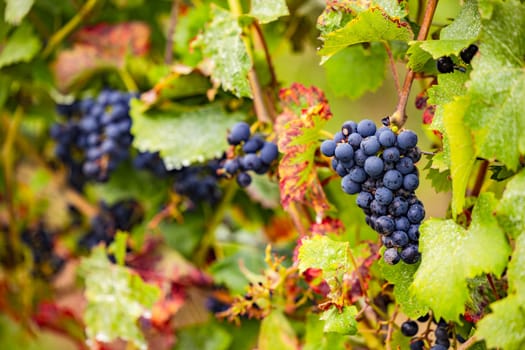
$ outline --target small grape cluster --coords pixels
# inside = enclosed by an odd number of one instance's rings
[[[133,164],[135,168],[142,170],[146,170],[150,172],[159,178],[164,178],[168,176],[170,172],[166,168],[164,162],[160,156],[159,152],[140,152],[133,158]]]
[[[212,205],[217,203],[222,197],[222,192],[218,184],[218,182],[221,177],[219,170],[221,167],[221,160],[213,159],[204,164],[185,167],[179,170],[174,171],[174,182],[173,189],[179,194],[185,196],[195,203],[198,203],[206,201]]]
[[[382,241],[386,248],[383,257],[388,264],[396,264],[401,260],[409,264],[415,263],[421,258],[418,250],[419,226],[426,214],[423,205],[418,199],[414,192],[419,185],[419,174],[414,164],[421,158],[421,151],[416,147],[418,139],[414,132],[405,130],[397,134],[386,125],[378,129],[372,120],[363,120],[358,124],[352,121],[344,122],[341,131],[336,134],[333,140],[324,140],[321,145],[321,152],[328,157],[332,157],[332,166],[340,177],[343,191],[349,194],[358,194],[356,202],[366,215],[366,223],[380,234]]]
[[[129,101],[133,95],[115,90],[103,90],[96,99],[88,98],[74,103],[68,106],[59,106],[58,111],[65,114],[68,118],[67,122],[63,124],[55,124],[51,130],[51,135],[57,142],[55,153],[57,157],[72,169],[81,167],[83,176],[88,180],[103,182],[108,180],[110,174],[129,154],[129,149],[133,138],[130,132],[131,124],[131,119],[129,115]]]
[[[427,338],[427,340],[430,344],[430,350],[448,350],[451,344],[450,338],[453,338],[453,333],[449,331],[449,324],[442,319],[438,323],[434,319],[430,322],[437,324],[433,332],[434,336],[433,339],[428,339],[427,334],[418,337],[414,337],[419,332],[419,327],[418,322],[426,322],[430,320],[430,315],[427,314],[418,318],[417,322],[409,319],[401,324],[401,332],[404,336],[413,337],[410,344],[410,350],[425,350],[425,341],[421,338]],[[458,333],[455,338],[461,343],[466,342]]]
[[[278,158],[278,148],[275,143],[267,141],[260,135],[252,135],[249,124],[243,122],[239,122],[233,126],[227,138],[229,144],[235,147],[235,157],[226,160],[223,166],[224,172],[229,176],[236,176],[237,183],[242,187],[246,187],[251,184],[252,179],[248,171],[252,171],[258,174],[263,174],[269,171],[272,162]]]
[[[51,234],[43,225],[39,225],[36,229],[27,229],[22,232],[21,237],[23,243],[30,248],[33,260],[33,275],[40,278],[47,279],[54,277],[63,267],[65,263],[65,259],[56,254],[54,240]]]
[[[79,239],[78,244],[81,249],[90,250],[103,241],[107,246],[112,242],[117,231],[120,230],[128,232],[137,224],[143,220],[143,210],[139,203],[132,199],[127,199],[116,202],[112,206],[101,202],[99,214],[92,218],[90,223],[91,227],[87,233]]]
[[[464,72],[465,68],[455,64],[453,60],[450,56],[443,56],[438,58],[436,63],[438,71],[441,73],[452,73],[456,69]],[[474,43],[465,48],[459,53],[461,58],[465,64],[469,64],[477,52],[478,48]]]

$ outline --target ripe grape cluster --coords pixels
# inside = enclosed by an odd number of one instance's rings
[[[107,246],[112,242],[117,231],[120,230],[128,232],[137,224],[143,220],[143,209],[138,202],[132,199],[127,199],[116,202],[112,206],[101,202],[100,211],[96,216],[92,218],[90,224],[90,230],[83,236],[79,239],[78,244],[81,249],[90,250],[103,241]]]
[[[174,182],[173,189],[179,194],[185,196],[195,203],[199,203],[205,201],[213,205],[217,203],[222,198],[222,192],[218,184],[218,182],[221,177],[218,171],[221,167],[221,160],[215,159],[201,165],[195,165],[187,167],[174,171]]]
[[[388,264],[396,264],[401,260],[409,264],[415,263],[421,258],[418,250],[419,226],[425,215],[423,204],[418,199],[414,192],[419,185],[418,171],[414,164],[421,158],[421,153],[417,146],[418,137],[414,132],[407,130],[402,131],[397,134],[390,128],[385,126],[378,129],[372,120],[363,120],[358,124],[352,121],[344,122],[341,131],[336,133],[333,140],[324,140],[321,145],[321,152],[328,157],[332,157],[332,167],[342,179],[341,183],[343,191],[349,194],[358,194],[356,202],[366,215],[366,223],[380,234],[382,241],[386,248],[383,257]]]
[[[22,232],[21,237],[22,241],[31,251],[33,262],[33,275],[40,278],[49,279],[56,275],[63,267],[66,261],[60,256],[56,254],[54,247],[54,240],[51,234],[43,225],[40,225],[33,229],[27,229]]]
[[[252,171],[258,174],[264,174],[269,170],[272,162],[278,158],[278,148],[275,143],[267,141],[260,135],[252,135],[249,124],[243,122],[239,122],[233,126],[227,138],[229,144],[235,148],[235,157],[225,161],[223,167],[225,173],[229,176],[236,176],[237,183],[242,187],[246,187],[251,183],[252,179],[248,171]]]
[[[456,65],[450,56],[443,56],[439,58],[436,63],[437,68],[440,73],[450,73],[457,69],[464,72],[465,71],[464,67]],[[472,44],[465,48],[460,52],[460,56],[462,60],[465,64],[469,64],[474,56],[478,52],[478,47],[474,44]]]
[[[129,154],[129,149],[133,138],[130,132],[131,124],[131,119],[129,115],[129,101],[133,95],[126,93],[109,89],[101,91],[96,99],[88,98],[66,106],[59,106],[58,111],[64,114],[68,119],[64,124],[54,124],[51,130],[51,135],[57,142],[55,153],[57,157],[72,169],[80,169],[85,179],[103,182],[108,180],[110,174]]]
[[[425,350],[425,342],[422,336],[418,337],[415,337],[419,330],[418,321],[420,323],[429,321],[429,322],[435,324],[435,328],[433,331],[433,339],[426,339],[430,343],[430,350],[448,350],[451,344],[450,338],[453,338],[453,332],[449,332],[449,324],[442,319],[437,323],[433,318],[431,322],[428,314],[417,319],[417,322],[409,319],[401,324],[401,331],[404,336],[410,337],[414,337],[410,344],[410,350]],[[455,338],[461,343],[466,342],[458,333]]]

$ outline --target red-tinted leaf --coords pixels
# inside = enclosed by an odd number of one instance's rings
[[[344,233],[345,228],[343,222],[336,218],[326,217],[319,223],[315,223],[311,225],[310,230],[311,234],[318,234],[325,235],[329,233],[340,234]]]
[[[70,50],[65,50],[59,53],[53,65],[53,69],[57,86],[61,91],[67,91],[77,80],[83,76],[87,76],[97,70],[104,68],[116,68],[124,66],[126,55],[142,56],[148,52],[150,44],[150,29],[146,24],[139,22],[130,22],[113,25],[107,24],[100,24],[82,29],[73,38],[73,46]]]
[[[40,328],[50,330],[65,336],[69,338],[75,342],[79,349],[87,349],[84,331],[84,325],[82,321],[76,317],[72,310],[64,307],[60,307],[54,303],[48,302],[44,302],[39,305],[35,314],[33,315],[33,319]]]
[[[324,217],[324,212],[328,209],[329,205],[319,180],[315,163],[315,155],[319,146],[320,132],[325,122],[332,117],[328,103],[322,91],[315,87],[307,88],[300,84],[295,83],[290,88],[281,90],[280,97],[283,111],[276,119],[275,130],[278,137],[278,145],[280,152],[285,154],[279,164],[279,170],[281,203],[285,209],[293,202],[302,203],[314,209],[318,217]]]

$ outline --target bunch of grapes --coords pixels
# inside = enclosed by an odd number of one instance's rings
[[[229,176],[236,176],[237,183],[242,187],[246,187],[251,183],[252,179],[248,171],[252,171],[258,174],[263,174],[269,171],[272,162],[278,158],[278,148],[275,143],[267,141],[259,135],[252,135],[249,124],[243,122],[239,122],[232,127],[227,139],[229,144],[234,147],[235,158],[227,159],[223,167],[225,173]]]
[[[31,250],[33,261],[33,275],[44,279],[48,279],[54,276],[63,268],[65,261],[63,258],[56,254],[54,247],[54,240],[51,234],[47,231],[43,225],[39,225],[36,229],[27,229],[22,232],[21,237],[23,243]]]
[[[164,162],[160,156],[159,152],[139,152],[133,160],[133,164],[135,168],[149,171],[159,178],[164,178],[168,176],[170,172],[166,168]]]
[[[438,323],[433,319],[429,321],[430,317],[428,313],[415,321],[409,319],[401,324],[401,330],[402,334],[408,337],[414,337],[410,344],[410,350],[425,350],[425,341],[421,338],[426,337],[426,334],[419,337],[415,337],[419,331],[419,327],[418,322],[422,323],[428,321],[435,324],[435,327],[433,331],[434,336],[432,340],[427,339],[431,344],[430,350],[448,350],[451,344],[450,338],[453,336],[453,332],[449,332],[449,324],[442,319]],[[455,338],[461,343],[466,341],[458,333]],[[430,325],[426,326],[430,329]]]
[[[83,249],[90,250],[103,241],[107,246],[112,242],[117,231],[120,230],[129,232],[135,225],[140,223],[143,219],[143,210],[139,203],[132,199],[128,199],[119,201],[110,206],[102,202],[99,214],[91,219],[91,229],[78,241],[78,245]]]
[[[78,168],[80,163],[83,176],[87,179],[102,182],[107,181],[111,172],[129,155],[129,149],[133,138],[130,132],[131,124],[131,119],[129,115],[129,101],[133,95],[113,90],[103,90],[96,99],[85,99],[68,106],[59,106],[59,112],[65,113],[68,118],[65,124],[55,124],[51,130],[51,135],[57,142],[55,153],[57,157],[72,169]]]
[[[421,258],[418,249],[419,227],[426,214],[423,205],[418,199],[414,192],[419,185],[418,171],[414,164],[421,159],[421,151],[416,147],[418,139],[414,132],[407,130],[402,131],[397,134],[386,125],[378,129],[372,120],[363,120],[358,124],[352,121],[344,122],[341,131],[336,134],[333,140],[325,140],[321,145],[321,152],[328,157],[332,157],[332,165],[338,175],[342,177],[342,190],[349,194],[358,194],[356,202],[366,215],[366,223],[380,234],[383,243],[386,247],[383,257],[388,264],[396,264],[401,260],[409,264],[415,263]]]
[[[173,187],[175,192],[188,198],[195,203],[206,201],[212,205],[218,202],[222,196],[222,192],[218,184],[218,180],[222,177],[219,174],[220,164],[220,160],[215,159],[207,162],[206,164],[189,166],[173,172],[174,174],[174,183]]]

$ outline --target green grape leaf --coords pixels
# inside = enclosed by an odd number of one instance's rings
[[[513,177],[506,186],[498,210],[499,217],[505,228],[516,237],[525,231],[525,171],[523,170]]]
[[[316,235],[312,237],[303,239],[299,248],[298,261],[298,268],[301,273],[310,268],[322,269],[323,273],[323,278],[329,280],[336,277],[344,272],[354,270],[350,260],[349,249],[350,249],[349,242],[334,241],[326,236]]]
[[[353,305],[349,306],[346,306],[339,310],[335,306],[324,312],[320,317],[320,319],[325,321],[323,329],[325,333],[332,332],[341,334],[352,335],[357,334],[357,322],[355,318],[357,314],[357,308]]]
[[[475,151],[470,130],[465,125],[463,121],[463,116],[469,104],[468,98],[460,97],[444,106],[444,115],[443,119],[445,131],[450,149],[450,173],[452,181],[452,201],[451,208],[454,216],[462,212],[465,201],[465,193],[476,158]]]
[[[457,54],[471,43],[471,40],[445,40],[441,39],[439,40],[429,40],[421,42],[417,42],[418,46],[423,50],[431,55],[435,59],[444,56],[452,55],[453,54]]]
[[[252,66],[247,50],[244,43],[241,38],[242,34],[242,30],[236,18],[229,12],[217,6],[212,6],[212,20],[207,27],[205,31],[198,41],[198,44],[202,45],[203,55],[211,61],[211,74],[212,80],[221,85],[224,90],[231,91],[239,97],[244,96],[250,97],[252,96],[248,78],[248,74]]]
[[[427,172],[426,179],[430,180],[432,185],[436,192],[446,192],[451,190],[450,174],[450,170],[441,171],[437,168],[433,167],[434,162],[432,159],[425,168]]]
[[[112,253],[115,257],[116,263],[121,266],[124,266],[126,253],[128,234],[121,231],[116,231],[115,238],[108,248],[108,252]]]
[[[327,100],[322,91],[314,87],[306,89],[302,84],[294,83],[290,88],[282,89],[279,95],[283,111],[277,118],[274,126],[277,136],[278,149],[283,155],[278,166],[281,203],[285,209],[293,203],[302,203],[313,208],[319,217],[324,217],[324,213],[330,208],[329,204],[318,177],[315,161],[316,152],[320,145],[320,141],[323,137],[321,133],[323,127],[332,116]]]
[[[28,13],[33,5],[34,0],[6,0],[6,4],[4,16],[5,21],[9,23],[17,25]]]
[[[119,338],[132,342],[136,346],[141,349],[146,349],[147,345],[143,334],[137,324],[137,319],[151,308],[160,295],[160,290],[155,286],[146,283],[129,269],[125,267],[112,264],[108,259],[106,250],[102,247],[97,247],[92,252],[90,257],[83,259],[79,267],[79,273],[84,278],[86,287],[85,294],[87,301],[84,318],[88,338],[106,342]]]
[[[463,313],[469,294],[467,279],[472,278],[482,273],[493,273],[499,276],[507,265],[510,248],[504,233],[499,226],[494,214],[497,202],[492,193],[484,193],[478,199],[474,208],[470,227],[467,231],[452,220],[444,220],[432,219],[425,222],[421,225],[420,249],[423,257],[420,267],[416,272],[411,287],[411,292],[423,303],[427,304],[434,311],[436,318],[443,317],[448,320],[459,321],[459,314]]]
[[[278,310],[272,310],[271,313],[262,320],[261,325],[258,342],[258,349],[263,350],[283,350],[296,349],[298,346],[298,341],[294,330],[282,312]]]
[[[523,267],[525,266],[525,230],[523,233],[516,239],[515,244],[515,248],[510,262],[508,267],[508,271],[509,293],[516,293],[525,302],[525,271]]]
[[[5,44],[0,50],[0,68],[16,63],[30,61],[40,49],[41,45],[39,38],[34,34],[33,29],[30,25],[23,24],[14,31]]]
[[[334,54],[348,46],[364,42],[388,41],[392,40],[405,41],[409,41],[413,36],[410,26],[397,18],[391,17],[379,8],[373,7],[365,11],[360,13],[342,28],[321,36],[323,42],[323,46],[318,53],[323,56],[323,63],[327,60]]]
[[[477,330],[475,334],[477,338],[485,339],[488,348],[501,348],[507,350],[521,350],[525,348],[525,332],[522,331],[525,329],[525,310],[523,300],[516,295],[512,295],[495,302],[490,305],[493,312],[482,319],[477,323]]]
[[[341,334],[332,332],[328,333],[324,333],[324,328],[325,322],[318,318],[320,317],[316,314],[311,313],[307,315],[305,337],[303,350],[320,350],[345,349],[345,336]],[[355,316],[353,320],[355,323]]]
[[[410,46],[407,52],[408,57],[408,61],[407,66],[411,69],[416,72],[420,72],[425,71],[425,68],[430,60],[432,60],[432,56],[426,51],[421,48],[421,44],[424,42],[418,41],[410,42]]]
[[[289,15],[289,11],[285,0],[251,0],[251,9],[250,14],[258,19],[260,23],[268,23],[274,21],[280,17]]]
[[[523,43],[525,39],[525,4],[514,2],[495,2],[491,20],[482,20],[482,31],[480,37],[479,54],[472,61],[473,70],[470,76],[469,92],[471,103],[465,115],[465,123],[473,132],[477,155],[487,159],[497,159],[507,166],[510,170],[516,170],[519,165],[520,155],[525,154],[525,100],[525,71],[524,67],[525,47]]]
[[[413,292],[409,289],[414,279],[414,275],[420,264],[407,264],[402,261],[395,265],[388,264],[381,258],[378,263],[380,268],[381,274],[386,280],[394,285],[393,293],[397,304],[399,304],[402,312],[412,318],[416,318],[425,314],[428,312],[428,307],[414,296]]]
[[[202,59],[202,51],[192,47],[192,42],[198,35],[204,27],[206,23],[210,21],[211,17],[211,13],[209,5],[203,3],[198,6],[193,6],[189,7],[184,15],[180,15],[178,20],[176,29],[174,35],[174,50],[182,63],[195,68]]]
[[[363,46],[359,45],[348,47],[338,52],[327,62],[324,65],[327,81],[331,89],[339,96],[347,96],[354,99],[361,97],[364,93],[371,91],[375,91],[382,85],[385,75],[387,56],[386,52],[382,44],[376,43],[372,43],[369,49],[365,49]],[[345,76],[345,80],[340,78]]]
[[[440,35],[440,39],[445,40],[468,40],[471,42],[477,39],[479,35],[481,26],[481,21],[477,5],[477,1],[473,0],[466,1],[459,14],[451,24],[441,30]]]
[[[190,111],[162,110],[152,110],[144,111],[142,102],[136,99],[131,101],[131,107],[130,114],[133,120],[132,131],[134,138],[133,145],[141,151],[160,152],[167,169],[179,169],[185,166],[215,158],[220,158],[228,146],[226,138],[228,130],[238,121],[245,118],[239,113],[228,114],[218,106],[212,105],[199,108]],[[187,138],[191,136],[191,143]]]

